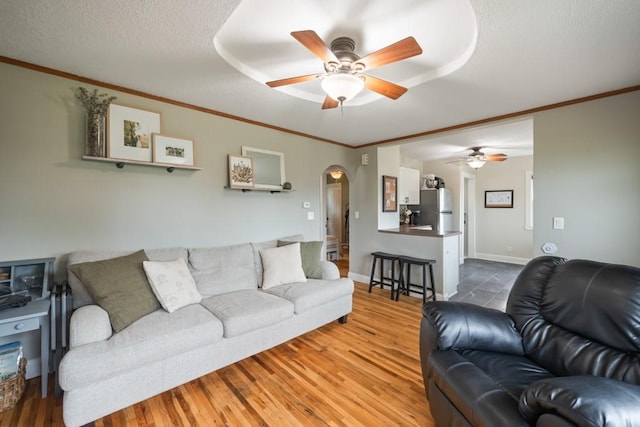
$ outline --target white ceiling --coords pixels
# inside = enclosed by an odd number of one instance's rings
[[[149,0],[145,1],[117,0],[1,0],[0,11],[0,55],[113,84],[353,146],[412,135],[640,84],[640,0],[400,0],[392,2],[381,0],[274,0],[267,2],[256,0]],[[327,44],[336,36],[349,35],[357,39],[356,51],[363,55],[412,34],[425,51],[419,61],[407,60],[379,68],[380,76],[412,87],[397,101],[375,96],[365,104],[323,111],[318,103],[275,90],[237,70],[217,53],[213,40],[229,25],[235,38],[229,50],[256,55],[249,67],[269,76],[275,63],[287,77],[306,73],[298,62],[322,65],[288,33],[313,28]],[[439,67],[428,62],[442,53],[437,41],[446,42],[450,33],[463,48],[475,21],[477,28],[475,48],[465,64],[442,77],[414,82]],[[433,20],[430,13],[449,1],[466,10],[471,6],[476,15],[457,20]],[[479,145],[473,132],[460,132],[470,139],[454,143],[458,148]],[[488,146],[500,148],[499,140],[517,140],[505,135],[493,138]],[[251,15],[251,4],[269,4]],[[274,39],[265,38],[264,34],[280,34]],[[362,92],[363,99],[372,95]],[[391,4],[398,10],[387,10]]]

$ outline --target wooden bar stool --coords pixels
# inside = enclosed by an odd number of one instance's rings
[[[396,277],[396,264],[400,260],[398,255],[381,252],[372,252],[373,259],[370,280],[368,292],[371,293],[373,286],[378,285],[384,289],[384,285],[389,285],[391,288],[391,299],[398,299],[397,294],[400,290],[400,276]],[[385,276],[384,271],[384,267],[385,261],[391,261],[391,276]],[[379,280],[375,280],[374,276],[376,265],[380,260],[379,267],[380,273]]]
[[[433,267],[432,267],[436,260],[418,258],[407,256],[399,256],[400,284],[398,291],[396,294],[396,300],[398,300],[401,291],[410,296],[411,291],[422,294],[424,304],[426,300],[427,291],[431,292],[430,298],[434,301],[436,300]],[[422,267],[422,284],[411,283],[411,265]],[[429,273],[429,284],[428,286],[426,270],[428,266]],[[405,265],[406,267],[406,276],[405,273]]]

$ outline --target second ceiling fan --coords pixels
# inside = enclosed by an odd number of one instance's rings
[[[378,78],[363,74],[366,71],[421,54],[422,50],[413,37],[408,37],[361,58],[354,52],[355,46],[353,39],[346,37],[340,37],[334,40],[329,48],[313,30],[305,30],[290,33],[294,38],[324,62],[325,72],[294,77],[266,82],[269,87],[276,87],[304,82],[323,77],[322,88],[327,93],[322,109],[334,108],[358,94],[364,87],[392,99],[397,99],[405,93],[408,89],[398,85]]]

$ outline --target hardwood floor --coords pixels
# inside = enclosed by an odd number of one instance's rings
[[[433,426],[425,395],[419,362],[418,335],[422,301],[416,298],[402,298],[398,303],[390,300],[388,290],[374,289],[371,294],[366,293],[368,285],[356,283],[353,312],[344,326],[335,322],[278,346],[96,421],[94,426],[163,426],[167,425],[226,426]],[[46,399],[39,399],[40,379],[28,380],[24,396],[15,408],[0,414],[0,426],[62,426],[62,401],[51,396]]]

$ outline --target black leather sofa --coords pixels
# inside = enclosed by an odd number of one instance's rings
[[[528,263],[516,280],[510,293],[505,312],[459,302],[428,302],[424,305],[420,334],[420,352],[423,376],[432,415],[437,426],[640,426],[640,268],[581,260],[567,260],[556,257],[539,257]]]

